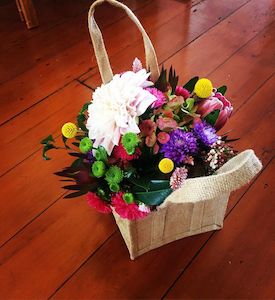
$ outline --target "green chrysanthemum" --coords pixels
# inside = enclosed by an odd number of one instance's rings
[[[115,193],[119,192],[120,188],[119,184],[115,183],[113,183],[109,185],[110,190]]]
[[[82,153],[86,153],[91,150],[93,146],[93,142],[87,137],[86,137],[82,139],[81,140],[79,146],[80,150]]]
[[[132,193],[125,193],[123,196],[124,201],[128,203],[129,204],[133,203],[134,201],[134,197]]]
[[[118,184],[122,181],[123,177],[123,173],[121,169],[119,167],[115,166],[111,166],[109,170],[106,172],[105,177],[105,178],[109,185],[114,184]]]
[[[138,145],[139,141],[137,134],[130,132],[123,135],[122,140],[122,144],[125,149],[127,152],[127,153],[131,155],[134,154],[135,150],[135,149]]]
[[[105,173],[105,166],[104,162],[100,161],[97,161],[93,163],[92,168],[92,172],[94,176],[98,178],[102,177]]]
[[[96,160],[106,162],[108,158],[107,152],[104,147],[100,146],[99,146],[97,150],[95,152],[95,156]]]

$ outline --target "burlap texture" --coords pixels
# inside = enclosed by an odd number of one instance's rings
[[[224,218],[230,193],[247,183],[261,170],[262,165],[252,150],[246,150],[230,160],[223,166],[218,171],[216,175],[187,179],[182,188],[172,193],[157,210],[151,213],[143,219],[131,221],[122,218],[114,212],[113,213],[117,224],[128,248],[132,260],[146,252],[181,238],[213,230],[217,230],[222,228]]]
[[[103,83],[107,83],[113,78],[113,74],[103,39],[102,34],[95,20],[94,15],[95,10],[96,6],[102,4],[103,2],[107,2],[111,5],[115,6],[124,10],[137,27],[142,34],[145,50],[146,67],[151,73],[151,80],[156,81],[160,74],[156,55],[155,51],[150,39],[147,34],[140,22],[131,10],[125,5],[117,1],[113,0],[96,0],[91,6],[89,10],[88,17],[88,26],[91,38],[93,45],[96,58],[99,69]]]

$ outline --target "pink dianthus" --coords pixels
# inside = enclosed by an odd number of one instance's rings
[[[189,98],[190,94],[190,92],[186,89],[180,86],[177,86],[175,92],[175,93],[177,96],[181,96],[185,99]]]
[[[142,218],[148,215],[149,214],[148,209],[146,212],[144,209],[140,210],[138,204],[134,203],[129,204],[124,201],[122,191],[118,193],[114,194],[111,200],[112,201],[112,205],[117,213],[119,214],[121,218],[124,218],[130,220],[134,220]]]
[[[107,213],[111,213],[111,208],[107,203],[94,193],[90,192],[88,192],[87,196],[87,200],[88,204],[99,212],[109,214]]]

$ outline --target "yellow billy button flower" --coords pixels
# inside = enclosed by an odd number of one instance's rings
[[[66,138],[71,139],[69,138],[74,138],[76,136],[77,132],[77,127],[74,123],[68,122],[69,123],[65,123],[62,127],[61,132],[62,130],[62,135]]]
[[[171,159],[167,158],[163,158],[159,163],[158,168],[159,166],[159,169],[162,173],[167,174],[173,171],[174,167],[174,163]]]
[[[202,98],[206,98],[210,97],[213,89],[213,87],[212,83],[209,79],[205,78],[200,78],[195,85],[194,90],[194,91],[198,97]]]

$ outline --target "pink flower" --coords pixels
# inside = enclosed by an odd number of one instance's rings
[[[136,159],[140,156],[141,152],[139,148],[138,147],[133,155],[129,155],[121,143],[121,141],[118,146],[115,146],[113,152],[112,151],[112,156],[116,159],[121,159],[123,161],[130,161]]]
[[[214,96],[213,96],[200,102],[199,102],[197,111],[195,112],[201,115],[201,118],[205,118],[207,115],[215,110],[219,110],[220,112],[218,117],[214,125],[214,127],[217,131],[222,128],[225,124],[227,120],[231,115],[233,110],[233,108],[230,102],[220,93],[215,92]]]
[[[175,91],[175,95],[180,96],[181,96],[185,99],[189,98],[190,94],[190,92],[186,89],[180,86],[177,86]]]
[[[160,117],[157,121],[157,126],[158,126],[160,130],[170,130],[176,128],[178,125],[176,121],[174,119],[166,117]]]
[[[88,204],[99,212],[108,214],[109,213],[112,211],[110,206],[103,200],[94,193],[90,192],[88,192],[87,196],[87,200]]]
[[[167,143],[170,139],[170,135],[168,133],[164,132],[159,132],[157,136],[158,142],[162,144],[163,144]]]
[[[148,215],[149,214],[148,209],[146,212],[143,208],[139,210],[139,206],[135,203],[128,204],[124,201],[122,192],[120,192],[113,195],[111,201],[112,201],[112,205],[117,213],[123,218],[130,220],[134,220],[142,218]]]
[[[154,131],[151,135],[146,137],[145,140],[145,144],[149,147],[153,147],[155,144],[157,140],[157,138],[155,133]]]
[[[149,136],[153,134],[155,132],[156,128],[156,123],[149,119],[147,120],[142,121],[140,125],[139,126],[141,132],[143,136]]]
[[[173,190],[174,190],[178,189],[182,187],[188,175],[188,170],[184,167],[179,168],[179,167],[175,169],[175,170],[170,178],[170,185]]]
[[[134,73],[136,73],[142,69],[143,68],[142,65],[141,61],[137,58],[135,58],[133,62],[132,69]]]
[[[166,101],[166,97],[165,96],[162,92],[155,88],[150,88],[150,87],[146,89],[148,91],[153,95],[155,96],[157,100],[150,106],[153,108],[158,108],[162,106]]]

